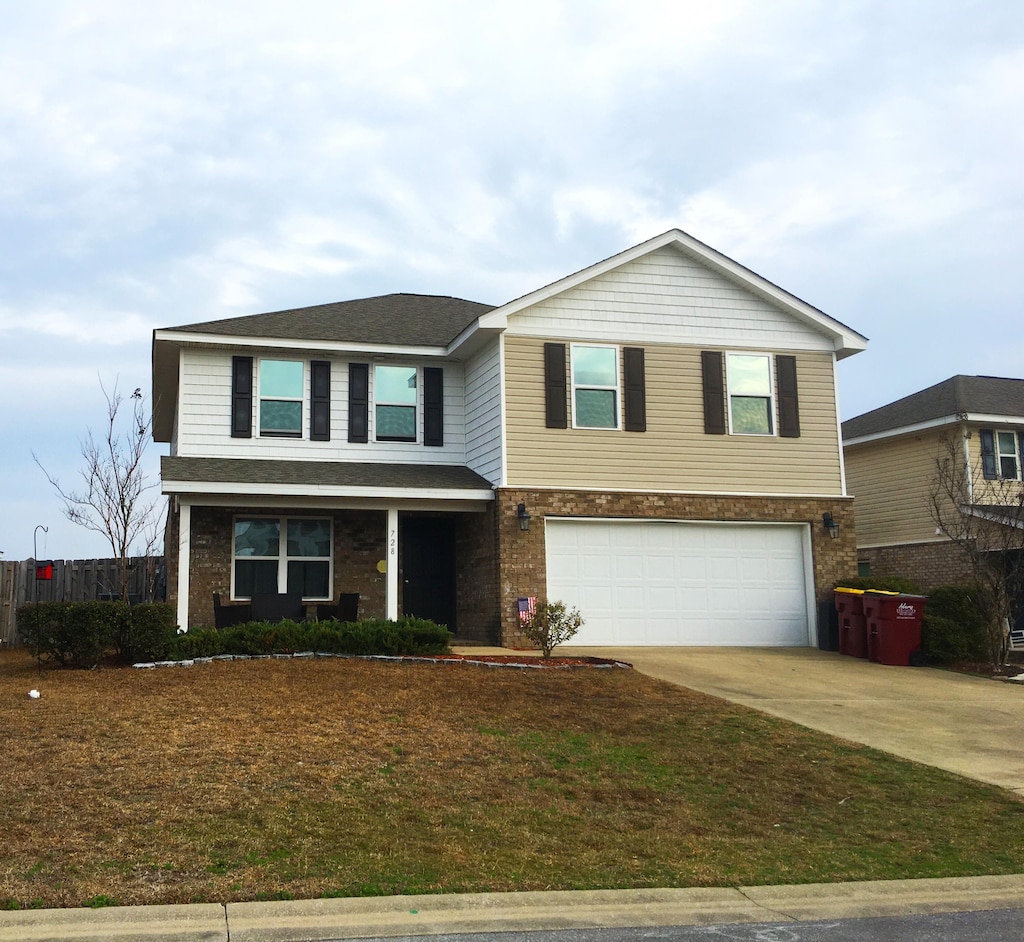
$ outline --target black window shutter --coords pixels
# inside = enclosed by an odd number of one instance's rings
[[[994,432],[990,429],[981,429],[980,434],[983,477],[987,480],[993,480],[997,478],[997,472],[995,454]]]
[[[644,348],[623,347],[625,404],[624,411],[624,427],[626,431],[637,432],[646,432],[645,352]]]
[[[566,348],[564,344],[554,343],[544,343],[546,428],[567,428]]]
[[[233,356],[232,361],[231,433],[231,437],[246,438],[252,437],[253,381],[253,357]]]
[[[424,423],[423,442],[424,446],[443,447],[443,369],[436,367],[423,367],[424,402]]]
[[[725,407],[725,394],[723,368],[723,353],[715,351],[701,351],[702,367],[703,398],[704,414],[704,429],[706,434],[726,434]]]
[[[797,378],[796,357],[791,355],[777,355],[775,359],[779,406],[779,437],[800,437],[800,429]]]
[[[327,361],[311,361],[310,382],[310,439],[316,441],[330,441],[330,391],[331,363]]]
[[[368,443],[369,383],[369,364],[361,363],[350,363],[349,367],[348,426],[348,441],[352,443]]]

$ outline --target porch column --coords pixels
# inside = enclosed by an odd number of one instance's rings
[[[399,613],[398,607],[399,585],[399,531],[398,512],[397,508],[388,508],[387,513],[386,568],[386,607],[385,618],[392,620],[397,620]]]
[[[190,526],[191,508],[190,504],[179,498],[178,540],[177,551],[178,568],[177,573],[177,619],[178,627],[188,630],[189,591],[190,571]]]

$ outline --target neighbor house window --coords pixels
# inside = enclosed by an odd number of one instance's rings
[[[375,438],[380,441],[413,442],[417,441],[417,367],[375,365],[374,372]]]
[[[572,345],[570,354],[572,386],[573,426],[580,428],[597,428],[616,429],[619,425],[619,389],[618,348],[611,346]]]
[[[1020,458],[1018,433],[1011,430],[1001,430],[981,429],[980,434],[982,461],[984,477],[990,480],[997,479],[1016,480],[1020,479]]]
[[[1018,467],[1018,453],[1017,434],[1012,431],[998,431],[995,436],[996,459],[1000,477],[1006,479],[1015,479],[1019,478]]]
[[[303,417],[304,365],[302,361],[264,359],[259,362],[259,426],[261,435],[270,436],[301,437]]]
[[[235,519],[233,542],[233,597],[243,599],[262,593],[298,592],[307,600],[331,599],[332,528],[330,519],[306,518],[240,517]]]
[[[726,380],[729,414],[729,430],[733,434],[773,435],[773,409],[771,359],[767,354],[727,353],[726,358]]]

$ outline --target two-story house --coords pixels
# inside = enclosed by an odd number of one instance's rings
[[[421,615],[449,625],[460,640],[519,645],[519,598],[558,598],[580,609],[586,621],[576,644],[815,644],[817,612],[836,578],[853,574],[856,543],[840,445],[835,361],[864,349],[864,337],[683,232],[673,230],[499,307],[446,297],[397,294],[156,330],[153,345],[154,437],[172,447],[162,462],[163,491],[171,499],[166,542],[170,592],[183,627],[212,623],[212,594],[240,601],[262,591],[301,591],[309,604],[358,592],[360,616]]]
[[[842,428],[849,489],[856,499],[860,570],[862,574],[903,576],[915,580],[925,592],[940,585],[971,581],[971,566],[943,530],[932,502],[948,521],[957,512],[1013,527],[1020,526],[1020,498],[1024,452],[1024,379],[959,375],[844,422]],[[954,488],[943,485],[952,474],[958,481]]]

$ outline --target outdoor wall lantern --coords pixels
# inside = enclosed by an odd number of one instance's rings
[[[520,530],[524,532],[528,531],[531,517],[526,508],[525,502],[520,502],[517,507],[517,517]]]
[[[840,528],[830,511],[825,511],[822,516],[823,525],[829,533],[831,538],[834,539],[838,538]]]

